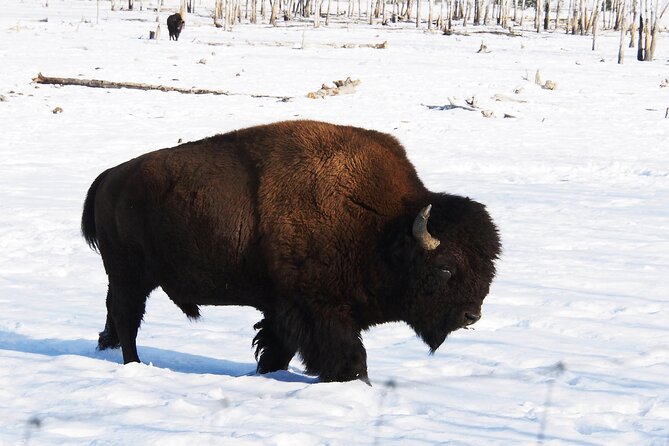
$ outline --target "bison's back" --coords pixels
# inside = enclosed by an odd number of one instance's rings
[[[109,170],[98,186],[95,214],[97,236],[106,267],[113,269],[115,260],[130,255],[173,299],[205,304],[246,304],[258,307],[271,304],[276,295],[295,296],[306,290],[313,294],[342,296],[338,289],[349,289],[351,294],[365,294],[361,287],[371,278],[361,276],[372,271],[376,256],[378,235],[389,221],[406,212],[425,191],[402,147],[392,136],[377,132],[310,121],[293,121],[245,129],[149,153]]]

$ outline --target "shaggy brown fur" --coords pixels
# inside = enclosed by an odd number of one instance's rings
[[[434,352],[452,331],[475,322],[495,272],[494,263],[501,249],[497,231],[483,205],[467,198],[430,192],[423,186],[399,142],[391,136],[374,131],[310,121],[290,121],[240,130],[146,154],[103,172],[92,184],[83,209],[82,231],[87,242],[100,251],[109,280],[106,326],[99,339],[99,349],[122,346],[124,362],[138,361],[136,338],[148,293],[159,285],[190,318],[199,317],[199,305],[251,305],[265,314],[254,342],[260,373],[285,369],[293,356],[299,351],[309,373],[318,374],[323,381],[367,380],[366,354],[360,338],[360,331],[387,321],[404,321],[411,325]],[[412,234],[412,225],[420,210],[432,203],[427,231],[441,243],[435,250],[425,250]]]

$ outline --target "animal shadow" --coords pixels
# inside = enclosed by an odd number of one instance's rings
[[[97,350],[97,342],[92,340],[80,339],[69,340],[65,339],[36,339],[12,332],[0,330],[0,350],[4,350],[55,357],[67,355],[72,355],[113,362],[122,364],[122,357],[120,349],[101,351]],[[235,377],[255,375],[256,364],[230,361],[152,347],[140,347],[144,361],[154,366],[181,373],[198,374],[208,374]],[[293,371],[282,371],[261,376],[283,382],[299,382],[310,383],[317,382],[316,378],[305,376]]]

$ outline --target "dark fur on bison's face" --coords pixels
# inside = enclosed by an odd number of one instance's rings
[[[405,303],[407,322],[430,348],[431,352],[436,351],[450,333],[458,329],[467,327],[480,319],[482,305],[495,274],[494,262],[500,254],[501,247],[498,233],[483,205],[467,198],[440,194],[435,196],[427,226],[428,233],[435,239],[434,246],[425,247],[413,240],[413,246],[405,247],[408,273],[406,277],[409,281]]]

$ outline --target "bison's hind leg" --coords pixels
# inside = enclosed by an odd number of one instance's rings
[[[149,294],[155,287],[147,281],[140,268],[127,268],[118,263],[108,262],[109,287],[106,301],[107,313],[105,328],[100,334],[97,347],[101,350],[121,346],[124,364],[131,362],[140,362],[136,346],[136,339],[139,327],[143,318],[146,300]]]
[[[285,340],[280,337],[275,326],[270,319],[265,318],[253,326],[259,331],[253,340],[253,344],[256,348],[255,356],[258,364],[257,368],[257,372],[262,374],[282,370],[286,370],[297,349],[289,347]]]

